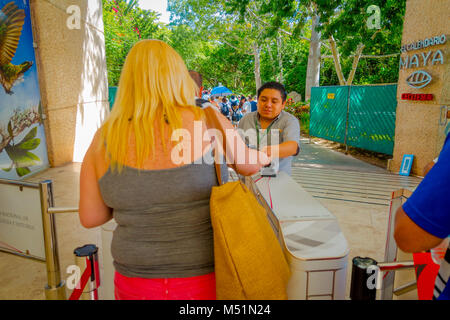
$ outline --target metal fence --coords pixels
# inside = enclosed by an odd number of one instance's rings
[[[397,85],[358,86],[340,86],[316,87],[312,88],[311,96],[310,135],[334,141],[355,147],[391,155],[393,154],[395,131],[395,124],[397,101],[396,97]]]
[[[52,182],[48,180],[37,183],[0,179],[0,211],[8,215],[8,219],[0,220],[0,250],[23,257],[46,263],[48,283],[45,287],[45,295],[47,300],[66,300],[65,282],[62,278],[61,273],[56,228],[55,213],[78,212],[78,208],[54,208]]]
[[[117,91],[117,87],[109,87],[109,100],[110,110],[111,110],[114,104],[116,96]]]

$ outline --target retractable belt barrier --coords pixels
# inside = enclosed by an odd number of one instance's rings
[[[367,301],[376,301],[376,296],[377,284],[382,282],[390,272],[406,269],[414,268],[415,266],[413,261],[399,262],[392,262],[394,263],[385,262],[379,263],[375,260],[371,258],[358,256],[352,259],[352,267],[350,295],[350,300]],[[396,289],[392,292],[397,295],[401,295],[413,290],[417,287],[417,286],[415,281]],[[377,267],[377,273],[370,272],[376,270],[369,268]],[[386,272],[384,277],[382,272]],[[372,282],[370,277],[374,277]]]
[[[69,298],[69,300],[98,300],[98,289],[100,285],[100,276],[98,260],[98,247],[92,244],[89,244],[82,247],[76,248],[74,251],[76,265],[80,268],[81,277],[76,287]]]

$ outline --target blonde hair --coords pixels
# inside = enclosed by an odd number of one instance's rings
[[[164,121],[169,123],[169,137],[173,131],[182,127],[182,122],[180,108],[186,108],[193,111],[197,120],[202,116],[201,109],[195,106],[195,94],[199,89],[189,74],[186,65],[178,53],[171,47],[162,41],[156,40],[142,40],[134,45],[126,59],[122,71],[119,83],[115,102],[111,111],[102,128],[102,137],[101,141],[106,143],[106,151],[111,163],[111,168],[121,171],[127,159],[127,146],[130,133],[134,131],[136,146],[136,166],[141,169],[144,162],[150,155],[155,156],[155,142],[154,125],[157,120],[160,124],[162,142],[165,152],[166,148],[164,138]]]

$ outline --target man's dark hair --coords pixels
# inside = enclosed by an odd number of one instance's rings
[[[189,70],[189,73],[191,77],[195,82],[199,88],[201,88],[203,84],[203,80],[202,75],[198,72],[193,70]]]
[[[268,82],[264,84],[258,89],[257,96],[258,100],[261,93],[264,89],[274,89],[279,91],[281,95],[282,101],[284,103],[286,101],[287,95],[285,88],[281,83],[273,81],[274,82]]]
[[[198,89],[201,89],[203,84],[203,82],[202,75],[198,72],[193,70],[189,70],[189,73],[191,77],[194,81],[198,87]],[[201,98],[196,98],[195,102],[198,107],[202,107],[203,104],[209,101]],[[203,92],[200,92],[200,94],[203,94]]]

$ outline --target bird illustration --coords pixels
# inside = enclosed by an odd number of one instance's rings
[[[13,93],[11,90],[18,80],[22,79],[25,72],[29,70],[34,63],[31,61],[26,61],[19,65],[13,65],[11,62],[16,53],[25,20],[25,14],[24,10],[18,8],[13,1],[5,5],[0,11],[0,82],[7,94],[12,95]]]

